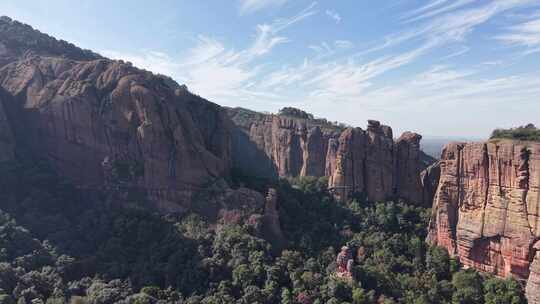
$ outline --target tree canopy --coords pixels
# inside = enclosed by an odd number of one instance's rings
[[[143,204],[127,207],[109,201],[99,193],[87,193],[59,177],[43,163],[3,164],[0,171],[0,303],[265,303],[292,303],[296,304],[325,303],[525,303],[521,282],[482,276],[471,270],[461,270],[458,261],[451,258],[443,248],[429,246],[424,242],[430,210],[404,202],[367,202],[358,198],[343,204],[336,202],[326,188],[326,181],[315,178],[282,180],[272,185],[277,188],[280,206],[279,213],[283,231],[288,241],[286,249],[277,254],[273,252],[270,244],[256,235],[248,226],[233,224],[216,225],[200,214],[163,215]],[[354,280],[348,281],[335,276],[337,251],[344,244],[353,249],[355,262],[353,270]],[[265,181],[245,177],[238,177],[261,191]]]

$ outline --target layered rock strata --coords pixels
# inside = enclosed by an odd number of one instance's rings
[[[394,143],[392,129],[373,120],[369,120],[367,130],[335,125],[324,120],[301,117],[264,114],[242,109],[228,109],[229,115],[241,131],[238,136],[243,140],[236,140],[233,150],[255,151],[248,155],[266,155],[267,162],[258,161],[269,175],[287,177],[310,176],[322,177],[326,176],[329,180],[329,188],[333,190],[337,198],[344,201],[350,198],[352,194],[362,195],[369,200],[376,201],[399,197],[419,204],[430,203],[425,201],[419,173],[427,166],[426,156],[420,149],[419,143],[422,136],[408,131]],[[237,166],[247,168],[258,162],[244,153],[235,162]]]
[[[432,220],[430,224],[428,241],[447,248],[450,253],[459,258],[463,265],[500,276],[513,276],[519,279],[529,279],[529,303],[538,303],[539,289],[535,288],[538,284],[539,273],[536,243],[540,237],[540,143],[503,140],[484,143],[452,143],[444,148],[440,165],[440,181],[434,199]]]

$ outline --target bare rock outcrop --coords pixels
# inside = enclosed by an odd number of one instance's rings
[[[270,188],[268,191],[265,201],[264,214],[262,218],[262,236],[271,243],[274,251],[279,253],[286,245],[286,240],[283,233],[281,229],[279,214],[278,209],[278,194],[276,189]]]
[[[364,178],[366,186],[365,193],[368,199],[374,201],[380,201],[394,197],[399,195],[399,191],[394,187],[398,177],[397,177],[394,164],[402,162],[397,157],[394,145],[392,129],[388,126],[382,125],[377,121],[373,120],[369,120],[366,135],[366,149],[364,174]],[[420,170],[411,174],[419,176]]]
[[[533,245],[540,236],[539,222],[540,199],[539,195],[540,181],[540,143],[501,140],[484,143],[452,143],[444,148],[440,165],[441,173],[439,185],[434,199],[432,220],[430,224],[428,240],[432,243],[445,247],[465,265],[500,276],[511,276],[525,280],[536,270],[531,268],[531,262],[535,258],[536,250]],[[531,278],[532,287],[538,278],[535,273]]]
[[[111,60],[40,33],[28,26],[6,18],[0,18],[0,87],[12,97],[9,102],[4,101],[4,105],[16,118],[11,119],[15,136],[39,155],[50,160],[60,172],[85,188],[102,187],[104,179],[119,189],[134,187],[144,189],[148,195],[161,209],[173,211],[182,209],[181,205],[190,201],[193,194],[210,181],[227,175],[230,167],[231,131],[232,124],[220,107],[190,93],[168,78],[135,68],[129,63]],[[2,128],[2,147],[7,129]],[[6,120],[0,115],[0,124]]]
[[[396,160],[396,188],[398,197],[400,197],[413,202],[431,202],[428,197],[424,197],[424,184],[422,182],[422,174],[424,167],[421,158],[420,141],[422,137],[418,134],[410,132],[404,132],[396,142],[396,151],[397,155]]]
[[[391,128],[373,120],[368,121],[367,130],[336,125],[323,119],[316,119],[311,115],[299,110],[289,109],[276,115],[264,114],[238,108],[228,109],[229,115],[241,131],[239,136],[242,140],[236,140],[232,151],[259,151],[257,152],[241,153],[235,155],[241,158],[236,161],[236,165],[249,169],[255,163],[254,156],[266,155],[267,161],[259,160],[255,168],[263,167],[273,169],[271,176],[293,177],[304,176],[329,177],[329,187],[339,200],[347,200],[355,193],[373,201],[395,198],[403,198],[419,204],[431,204],[431,201],[424,201],[423,187],[420,178],[420,173],[426,166],[426,155],[419,149],[421,136],[407,131],[398,141],[394,142]]]
[[[428,203],[433,201],[435,194],[437,190],[440,177],[440,162],[438,161],[429,166],[420,173],[420,179],[422,187],[423,195],[423,201]]]
[[[337,199],[345,201],[354,193],[366,193],[365,171],[366,167],[365,163],[366,157],[366,135],[364,131],[358,128],[348,128],[342,132],[337,142],[335,154],[332,151],[332,156],[335,160],[331,170],[333,174],[329,176],[329,187],[332,188]]]

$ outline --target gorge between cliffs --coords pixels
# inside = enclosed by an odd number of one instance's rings
[[[421,135],[410,131],[395,137],[391,127],[370,119],[365,129],[334,123],[292,107],[271,115],[242,108],[222,107],[190,92],[170,78],[134,67],[131,63],[110,59],[49,36],[8,17],[0,19],[0,303],[204,303],[474,303],[459,299],[487,299],[501,290],[515,303],[524,303],[523,288],[529,304],[540,303],[540,142],[496,138],[482,143],[449,143],[438,160],[421,151]],[[346,243],[354,253],[349,282],[335,276],[337,249]],[[460,284],[460,278],[481,284],[476,294]]]

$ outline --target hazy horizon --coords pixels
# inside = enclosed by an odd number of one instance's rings
[[[112,58],[130,61],[136,66],[173,77],[179,83],[186,84],[191,91],[223,106],[240,106],[254,110],[275,112],[285,106],[298,107],[317,116],[364,128],[368,119],[376,119],[392,127],[396,135],[408,130],[433,137],[487,138],[492,130],[539,122],[540,96],[539,56],[540,52],[540,0],[475,1],[471,0],[396,1],[392,3],[358,3],[354,1],[331,2],[327,1],[239,0],[227,4],[222,2],[168,1],[152,4],[141,1],[120,4],[103,1],[86,1],[75,7],[65,0],[44,1],[38,2],[6,0],[0,4],[0,13],[30,25],[41,31]]]

